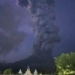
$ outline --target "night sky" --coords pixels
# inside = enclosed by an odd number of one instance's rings
[[[62,37],[62,39],[60,43],[58,44],[60,45],[57,44],[54,50],[54,54],[57,55],[63,52],[66,52],[75,51],[75,0],[55,0],[56,2],[56,12],[57,10],[56,15],[57,13],[56,18],[57,18],[56,21],[56,26],[57,24],[60,29],[60,34]],[[57,53],[56,51],[57,49]]]
[[[56,44],[56,46],[54,48],[53,52],[53,56],[55,56],[59,55],[64,52],[68,52],[75,51],[75,0],[55,0],[56,9],[55,7],[56,13],[56,17],[55,26],[56,24],[59,28],[60,30],[59,34],[60,32],[61,37],[62,37],[60,42]],[[32,20],[30,15],[26,9],[16,5],[16,1],[14,0],[0,0],[0,5],[3,5],[6,10],[8,9],[4,6],[6,2],[7,3],[9,4],[13,7],[13,11],[15,11],[14,15],[16,16],[19,11],[19,15],[21,20],[19,24],[15,24],[16,26],[16,30],[14,26],[12,30],[13,33],[14,29],[18,32],[21,31],[19,32],[24,32],[25,34],[25,36],[22,42],[23,43],[21,43],[16,47],[18,48],[13,49],[5,56],[1,55],[0,58],[1,61],[12,62],[23,59],[27,57],[32,54],[33,47],[32,49],[32,47],[35,40],[34,36],[34,32],[32,30],[32,26],[33,24],[31,20]],[[1,31],[1,22],[0,24],[0,33]],[[5,16],[3,14],[0,19]],[[8,12],[9,16],[11,12]],[[14,18],[11,17],[13,21]],[[12,31],[10,30],[8,31],[6,32],[8,32]],[[2,21],[6,21],[5,19]],[[6,11],[4,14],[7,13]],[[7,33],[5,32],[4,32],[5,34]],[[8,24],[7,21],[6,23]],[[7,28],[8,30],[8,25]],[[1,16],[1,12],[0,14]],[[5,17],[7,17],[6,15]],[[1,34],[0,36],[1,38]],[[4,27],[5,29],[5,26]]]

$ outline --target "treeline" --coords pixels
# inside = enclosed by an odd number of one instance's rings
[[[55,68],[55,73],[49,75],[75,75],[75,52],[70,52],[72,53],[67,53],[65,54],[63,53],[59,56],[55,58],[54,58],[56,69]],[[10,75],[14,73],[13,72],[12,69],[6,69],[3,74],[5,75],[8,74]],[[46,73],[45,75],[47,75]],[[18,74],[18,73],[17,72],[17,74]],[[41,75],[42,75],[42,74],[41,73]]]

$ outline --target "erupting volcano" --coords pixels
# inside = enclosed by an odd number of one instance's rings
[[[27,65],[29,65],[36,68],[38,67],[43,69],[43,68],[47,69],[46,68],[53,70],[54,61],[53,60],[52,54],[52,50],[54,47],[56,43],[60,41],[60,37],[58,33],[59,32],[59,28],[55,25],[54,26],[55,17],[55,13],[54,9],[55,11],[54,6],[55,8],[54,0],[18,0],[19,2],[17,3],[23,7],[26,7],[27,11],[29,11],[32,16],[32,17],[34,24],[32,27],[35,33],[35,36],[36,40],[34,46],[34,48],[32,56],[31,55],[28,59],[27,57],[28,62],[31,58],[30,64]],[[38,61],[40,62],[37,62]]]

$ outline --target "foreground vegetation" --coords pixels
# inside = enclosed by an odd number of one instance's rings
[[[56,66],[57,75],[75,75],[75,52],[70,52],[72,53],[63,54],[62,53],[59,57],[55,58],[55,62]]]
[[[75,52],[71,52],[71,53],[64,54],[64,53],[60,55],[60,56],[55,58],[56,72],[53,74],[48,74],[50,75],[54,75],[58,74],[56,75],[75,75]],[[8,74],[10,75],[13,74],[12,69],[6,69],[3,74],[5,75]],[[38,74],[41,75],[43,74]],[[45,75],[47,75],[46,73]],[[55,74],[55,73],[56,73],[56,74]]]

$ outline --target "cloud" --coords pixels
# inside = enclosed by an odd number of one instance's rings
[[[36,42],[34,47],[35,51],[36,53],[38,49],[39,52],[41,50],[45,51],[52,50],[54,47],[56,43],[60,41],[59,29],[55,24],[54,26],[55,18],[55,13],[54,9],[55,11],[54,6],[54,0],[21,0],[17,0],[20,2],[18,2],[20,5],[25,7],[28,8],[28,9],[30,12],[32,16],[33,21],[34,19],[35,25],[33,27],[35,31],[36,37]],[[28,3],[26,5],[25,1]]]
[[[3,4],[0,4],[0,54],[5,54],[9,52],[15,47],[16,47],[24,40],[26,35],[25,32],[21,31],[18,30],[19,27],[22,21],[25,16],[24,12],[20,12],[22,11],[22,9],[18,9],[18,6],[15,10],[14,7],[9,3],[4,3],[6,4],[1,5]]]

